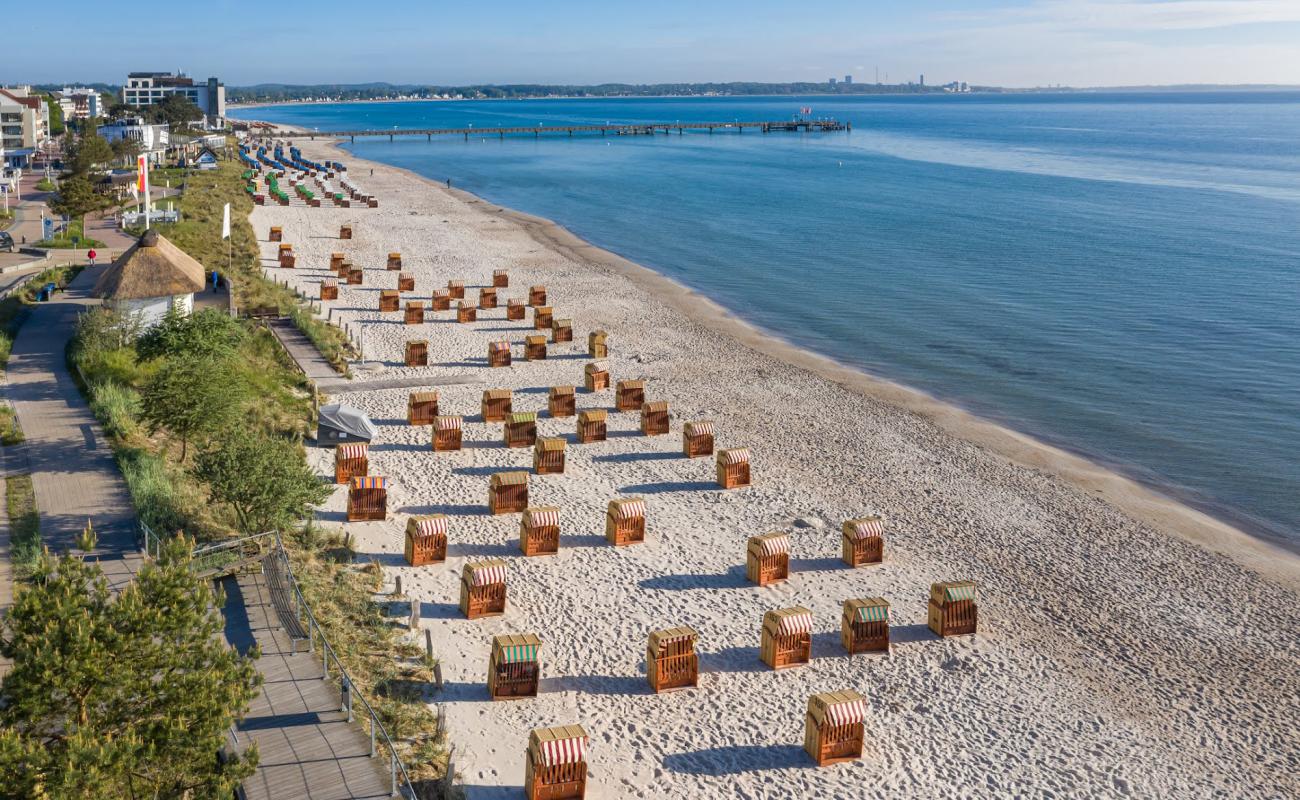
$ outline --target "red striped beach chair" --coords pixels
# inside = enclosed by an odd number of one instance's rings
[[[497,559],[465,563],[460,586],[460,610],[469,619],[491,616],[499,616],[505,612],[506,604],[506,584],[507,566],[505,561]]]
[[[714,423],[710,421],[693,421],[685,424],[683,428],[683,453],[687,458],[691,458],[712,455],[714,451]]]
[[[530,734],[526,761],[525,794],[527,800],[582,800],[585,796],[587,769],[585,758],[589,740],[582,726],[571,725],[559,727],[533,730]]]
[[[809,698],[807,711],[804,749],[819,767],[858,759],[862,755],[864,736],[865,697],[852,689],[834,692],[820,693]]]
[[[884,518],[876,515],[844,521],[842,528],[842,560],[848,565],[855,568],[862,565],[879,563],[883,562],[883,546]]]
[[[698,657],[694,650],[698,634],[694,629],[684,626],[654,631],[649,636],[646,653],[647,675],[651,690],[657,693],[698,686]]]
[[[786,580],[789,576],[789,555],[790,543],[788,534],[781,532],[774,532],[749,538],[747,545],[746,572],[748,580],[760,586],[765,586]]]
[[[716,465],[717,481],[720,487],[724,489],[742,488],[750,485],[750,452],[748,448],[732,448],[718,451],[716,455]]]
[[[435,418],[433,423],[432,448],[435,452],[458,451],[462,449],[463,427],[461,416],[441,415]]]
[[[365,476],[368,472],[368,444],[364,443],[339,444],[335,451],[335,484],[348,484],[353,477]]]
[[[447,554],[448,534],[448,518],[444,515],[435,515],[412,517],[408,521],[405,533],[405,559],[412,567],[444,562]]]
[[[636,497],[610,501],[607,508],[606,527],[606,539],[615,546],[624,546],[644,542],[646,534],[646,521],[647,505],[644,498]]]
[[[761,660],[773,669],[778,670],[809,664],[811,654],[811,632],[813,623],[812,612],[808,609],[800,606],[769,611],[764,615],[760,652]]]
[[[521,518],[519,534],[519,544],[521,552],[527,557],[557,554],[559,547],[560,519],[560,511],[557,506],[527,507]]]

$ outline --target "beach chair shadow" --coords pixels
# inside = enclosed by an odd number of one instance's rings
[[[448,555],[455,557],[478,558],[504,558],[520,555],[519,547],[515,543],[505,544],[452,543],[448,547]]]
[[[404,506],[396,511],[412,515],[420,515],[443,514],[450,516],[467,516],[483,514],[487,513],[486,506],[479,504],[472,505],[450,504],[433,504],[421,506]]]
[[[539,683],[539,693],[570,691],[593,695],[627,696],[637,694],[649,694],[649,685],[644,677],[630,676],[578,675],[580,676],[561,676],[541,679]]]
[[[673,492],[721,490],[715,481],[669,481],[667,482],[637,484],[621,487],[620,492],[628,494],[655,494]]]
[[[481,701],[489,699],[488,689],[485,682],[469,682],[457,681],[455,682],[444,682],[443,687],[440,691],[435,690],[435,697],[438,702],[452,702]]]
[[[643,589],[673,591],[685,591],[705,589],[737,589],[752,585],[746,578],[744,565],[736,565],[723,574],[709,573],[697,573],[657,576],[639,581],[638,586]]]
[[[807,558],[791,559],[789,567],[791,573],[800,572],[829,571],[850,568],[840,558],[830,557],[822,558]]]
[[[431,451],[431,445],[427,443],[395,443],[374,444],[369,448],[373,451],[382,452],[408,452]]]
[[[737,673],[765,671],[769,669],[761,660],[758,642],[751,646],[736,646],[723,648],[716,651],[699,653],[700,674],[717,673]]]
[[[435,366],[451,368],[477,368],[486,366],[486,359],[472,359],[465,361],[459,361],[443,362],[433,365]]]
[[[596,456],[590,459],[594,462],[613,463],[629,463],[643,461],[652,461],[682,459],[683,455],[677,452],[648,452],[644,453],[625,453]]]
[[[664,757],[663,766],[670,771],[685,774],[723,776],[760,771],[800,768],[814,768],[812,763],[801,747],[795,745],[782,744],[778,745],[730,745],[699,750],[691,752],[670,754]]]
[[[517,394],[545,394],[549,393],[549,387],[540,386],[538,387],[529,387],[514,389],[513,391]]]
[[[463,784],[459,786],[464,792],[466,797],[472,797],[476,800],[517,800],[525,795],[524,785],[502,786],[492,786]]]
[[[592,534],[588,535],[561,535],[560,540],[560,545],[561,549],[571,547],[595,547],[610,546],[606,538],[601,535]]]
[[[421,619],[439,619],[441,620],[461,618],[462,616],[458,605],[454,603],[447,603],[425,602],[422,601],[420,605],[421,612]]]
[[[337,511],[321,511],[319,510],[314,513],[314,520],[319,523],[347,523],[347,515],[345,510]]]
[[[498,466],[476,466],[472,467],[457,467],[452,469],[452,474],[456,475],[479,476],[490,476],[499,472],[505,472],[512,471],[511,468]],[[503,447],[505,446],[501,442],[496,442],[492,444]]]
[[[367,563],[373,560],[384,566],[391,567],[406,566],[404,555],[401,553],[379,552],[359,552],[355,554],[354,560],[359,563]]]
[[[937,642],[943,639],[932,631],[925,622],[906,625],[890,625],[890,639],[891,645],[913,642]]]

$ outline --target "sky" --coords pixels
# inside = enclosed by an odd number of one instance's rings
[[[88,0],[64,0],[51,8],[21,15],[7,8],[0,27],[22,26],[0,49],[0,83],[123,82],[128,71],[181,69],[196,79],[215,75],[230,86],[260,83],[357,83],[375,81],[424,84],[545,83],[563,84],[758,81],[821,81],[850,74],[859,82],[916,80],[1007,86],[1287,83],[1300,85],[1300,0],[682,0],[492,0],[488,2],[429,0],[279,0],[269,3],[224,0],[139,6]]]

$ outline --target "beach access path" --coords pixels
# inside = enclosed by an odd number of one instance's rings
[[[262,653],[256,664],[265,682],[237,729],[237,746],[241,752],[255,742],[260,756],[257,771],[243,783],[245,800],[271,800],[290,797],[329,800],[348,798],[385,798],[390,796],[390,776],[385,773],[388,757],[371,757],[368,737],[359,723],[350,723],[341,707],[339,689],[325,677],[318,653],[295,652],[292,642],[282,629],[263,573],[224,578],[226,639],[244,653],[256,642]]]

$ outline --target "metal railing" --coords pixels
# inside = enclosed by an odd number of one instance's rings
[[[306,618],[308,637],[308,652],[315,653],[315,643],[318,635],[321,647],[323,680],[331,678],[330,665],[331,658],[337,668],[341,691],[341,711],[346,711],[348,723],[354,721],[354,700],[360,700],[362,706],[369,717],[370,757],[378,756],[377,735],[381,737],[389,752],[390,789],[393,796],[400,796],[399,786],[406,791],[412,800],[417,797],[414,786],[390,736],[378,716],[364,696],[355,689],[355,684],[333,648],[325,637],[324,631],[316,621],[292,571],[291,565],[279,534],[274,533],[275,543],[271,556],[284,559],[284,564],[299,614]]]
[[[354,722],[354,702],[358,700],[369,718],[370,758],[378,756],[380,740],[389,753],[390,794],[396,798],[404,793],[411,800],[415,800],[418,796],[405,766],[398,755],[394,742],[367,699],[355,688],[355,684],[333,647],[326,638],[322,627],[317,623],[294,575],[288,555],[278,532],[271,531],[193,549],[191,567],[201,572],[217,568],[222,564],[240,562],[253,546],[260,551],[269,543],[269,551],[263,551],[263,556],[280,560],[291,589],[294,609],[302,622],[305,617],[309,653],[314,653],[319,638],[323,672],[321,680],[331,679],[331,660],[336,670],[341,692],[340,711],[346,711],[348,723]],[[142,519],[139,523],[145,556],[156,559],[161,555],[162,541]]]

